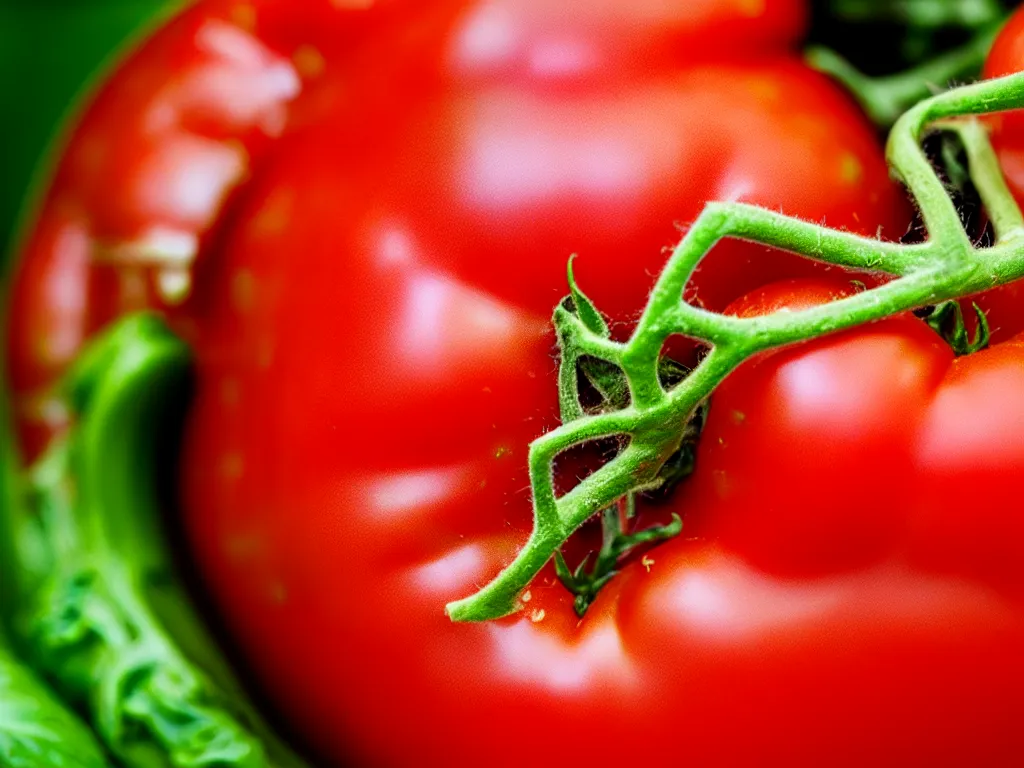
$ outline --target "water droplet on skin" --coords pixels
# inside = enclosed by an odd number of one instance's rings
[[[169,305],[178,305],[184,302],[190,294],[192,285],[191,275],[188,269],[170,268],[160,270],[156,277],[157,290],[161,298]]]

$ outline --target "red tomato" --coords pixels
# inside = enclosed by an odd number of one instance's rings
[[[991,128],[992,140],[1009,187],[1019,202],[1024,202],[1024,112],[1019,110],[999,114],[986,118]],[[1024,9],[1020,9],[1011,17],[995,41],[985,64],[983,77],[992,78],[1024,71]],[[1024,298],[1024,284],[1014,283],[983,295],[977,302],[988,314],[993,326],[993,339],[1005,339],[1024,329],[1024,314],[1019,310]]]
[[[10,369],[30,450],[48,433],[44,389],[91,332],[114,316],[144,306],[162,307],[197,350],[197,392],[183,456],[184,514],[196,560],[249,664],[294,726],[334,763],[456,765],[672,764],[806,759],[827,762],[983,753],[1009,744],[998,707],[1020,681],[1003,648],[1021,641],[1016,612],[955,566],[938,528],[913,562],[901,549],[912,517],[883,503],[900,476],[885,460],[887,434],[910,434],[951,360],[918,320],[897,320],[819,347],[818,402],[792,422],[745,421],[748,445],[767,445],[774,429],[790,435],[747,468],[764,487],[715,485],[737,469],[715,452],[727,436],[737,455],[754,456],[728,428],[733,411],[784,416],[805,375],[771,401],[772,382],[797,362],[752,365],[715,407],[697,477],[671,501],[708,539],[671,541],[617,579],[582,622],[548,572],[532,586],[526,614],[485,625],[452,625],[442,607],[492,576],[524,540],[531,518],[525,459],[528,442],[557,423],[550,311],[565,292],[565,258],[577,251],[580,284],[625,334],[683,225],[710,199],[744,200],[858,232],[900,234],[907,215],[869,126],[832,83],[801,65],[792,51],[807,12],[798,0],[359,2],[351,0],[204,1],[177,18],[135,53],[103,89],[71,139],[22,260],[11,305]],[[807,261],[731,241],[716,248],[692,287],[696,300],[717,308],[768,280],[812,272]],[[884,375],[906,353],[915,360],[893,386],[907,390],[879,407]],[[801,455],[820,476],[796,493]],[[880,409],[862,431],[840,418],[866,416]],[[765,509],[749,526],[763,541],[732,523]],[[823,460],[850,456],[850,473]],[[828,447],[805,457],[801,444]]]

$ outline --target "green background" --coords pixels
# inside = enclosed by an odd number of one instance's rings
[[[167,0],[0,0],[0,180],[0,242],[3,254],[7,256],[18,215],[31,185],[35,170],[64,115],[76,106],[78,98],[96,73],[132,34],[161,12],[178,3]]]

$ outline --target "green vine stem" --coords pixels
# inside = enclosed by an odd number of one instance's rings
[[[966,122],[967,155],[981,166],[969,169],[986,205],[998,223],[995,245],[976,250],[962,226],[956,208],[921,148],[921,136],[929,125],[1024,106],[1024,73],[947,91],[918,104],[896,122],[886,150],[894,176],[902,180],[916,200],[930,238],[922,244],[902,245],[829,229],[743,203],[709,203],[671,255],[628,342],[611,341],[603,327],[560,304],[554,319],[565,355],[595,357],[623,370],[631,397],[626,407],[580,416],[531,442],[529,457],[534,513],[534,530],[514,560],[480,591],[446,606],[453,621],[484,621],[520,611],[519,595],[574,531],[590,518],[630,494],[658,487],[664,463],[678,450],[695,412],[730,373],[754,354],[823,336],[896,314],[977,293],[1024,277],[1024,254],[1018,242],[1021,214],[1005,185],[981,174],[999,176],[985,133],[976,123]],[[707,251],[724,238],[736,238],[775,247],[827,264],[893,276],[889,282],[820,307],[749,318],[731,317],[697,308],[682,300],[684,288]],[[552,464],[559,454],[582,443],[617,437],[623,446],[616,456],[560,497],[555,495]],[[708,343],[710,350],[698,366],[677,384],[666,389],[659,377],[660,354],[666,338],[677,333]]]
[[[76,416],[74,425],[30,468],[25,479],[24,500],[9,512],[19,581],[14,588],[16,607],[13,626],[26,654],[64,696],[86,712],[106,747],[126,768],[268,768],[272,757],[276,766],[302,766],[301,762],[272,736],[221,659],[177,581],[160,525],[155,487],[159,418],[187,378],[190,361],[189,349],[153,315],[140,314],[121,321],[87,347],[62,384],[61,393]]]
[[[995,24],[977,33],[964,45],[942,54],[916,67],[896,74],[880,77],[871,77],[862,73],[832,49],[812,46],[806,53],[806,60],[813,67],[833,77],[851,92],[874,123],[883,127],[891,126],[909,107],[956,80],[976,76],[980,70],[1001,24]]]

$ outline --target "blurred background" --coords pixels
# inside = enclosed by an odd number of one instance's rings
[[[9,259],[17,218],[35,170],[68,111],[77,107],[81,93],[126,40],[165,13],[182,4],[182,0],[0,0],[0,189],[0,240],[4,264]]]

